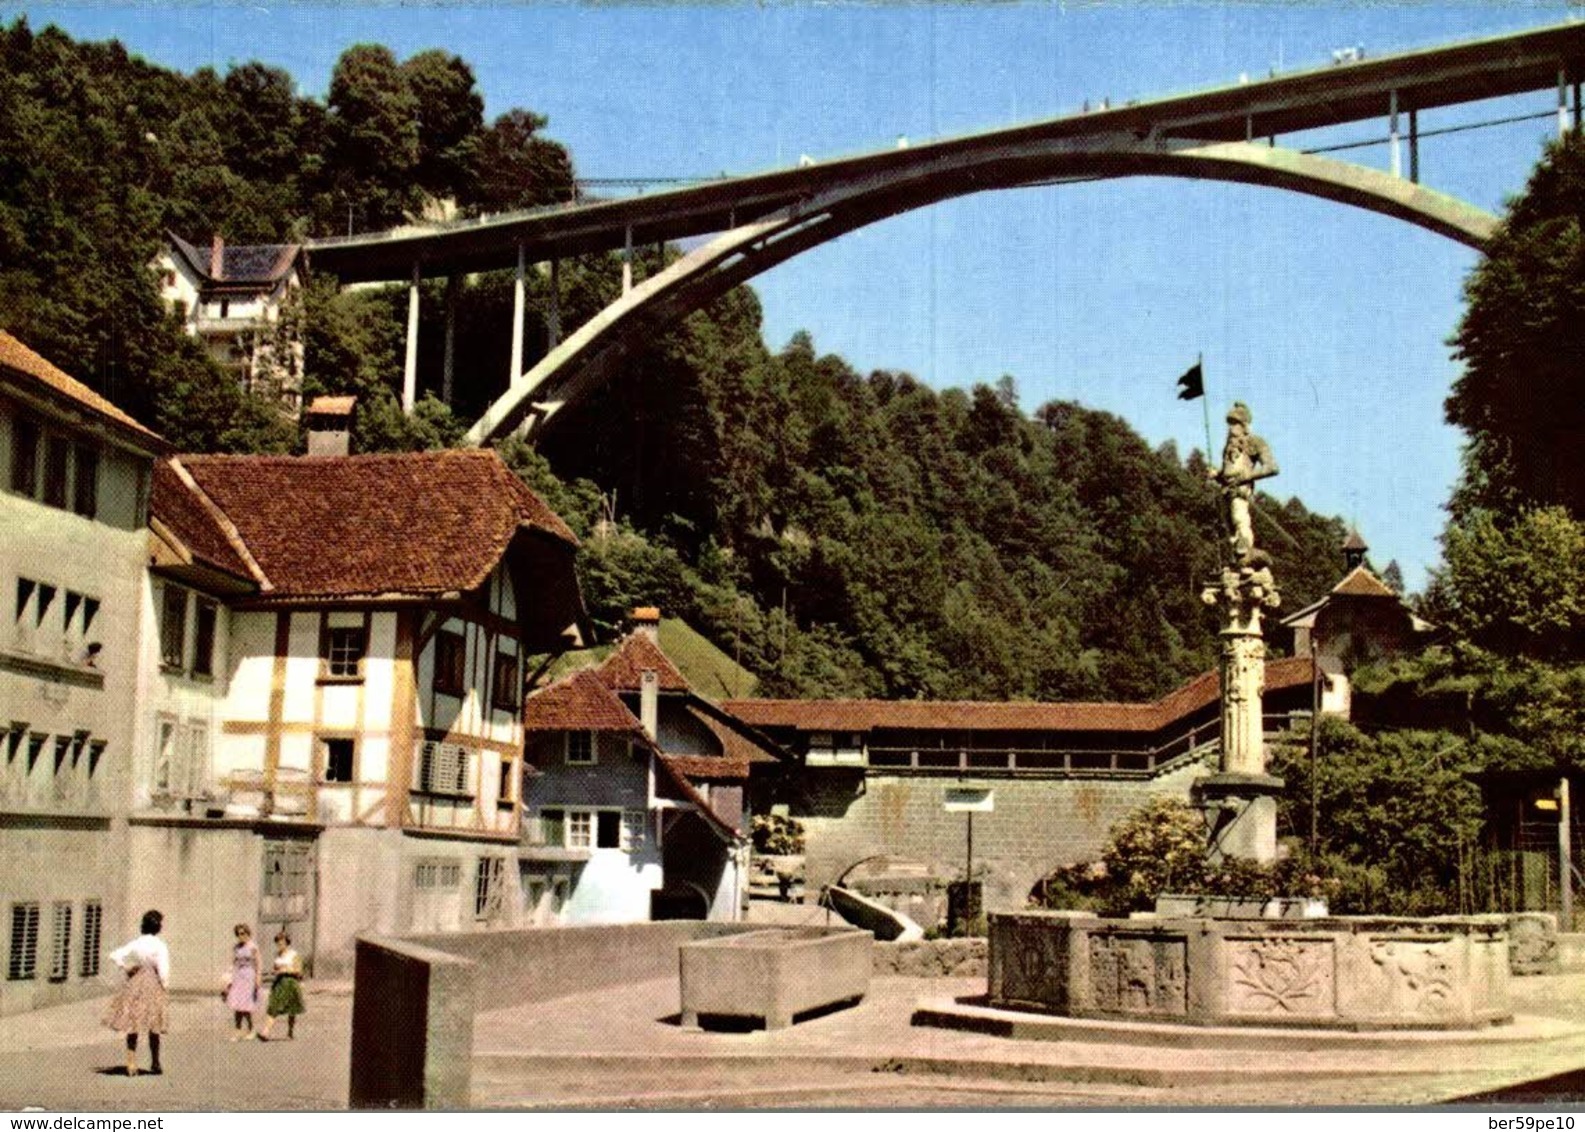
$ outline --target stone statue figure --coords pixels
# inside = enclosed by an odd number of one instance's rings
[[[1227,416],[1228,432],[1220,467],[1208,470],[1208,478],[1220,484],[1226,505],[1225,516],[1233,563],[1244,563],[1255,547],[1251,509],[1256,481],[1278,474],[1279,470],[1269,445],[1248,430],[1253,417],[1247,405],[1236,401]]]

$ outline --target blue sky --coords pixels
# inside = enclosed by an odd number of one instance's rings
[[[1015,377],[1026,411],[1052,398],[1073,399],[1126,417],[1150,442],[1204,447],[1200,406],[1174,400],[1174,378],[1203,352],[1214,423],[1234,398],[1248,401],[1283,470],[1268,488],[1359,524],[1379,567],[1396,557],[1415,589],[1438,559],[1443,502],[1456,475],[1460,435],[1442,423],[1441,405],[1456,371],[1447,349],[1475,252],[1397,221],[1275,190],[1150,178],[981,194],[875,224],[757,278],[773,349],[800,328],[859,368],[905,369],[940,387]],[[685,5],[71,4],[0,4],[0,17],[58,24],[78,38],[117,38],[148,60],[186,70],[258,59],[291,71],[302,93],[322,98],[336,57],[353,42],[385,42],[401,57],[433,46],[456,52],[474,67],[491,116],[520,105],[545,114],[584,177],[677,177],[750,172],[915,140],[1073,112],[1086,100],[1144,98],[1328,63],[1333,48],[1361,45],[1370,56],[1564,21],[1571,13],[1564,1],[1444,4],[1329,4]],[[1494,211],[1522,185],[1554,123],[1540,120],[1428,139],[1421,144],[1422,181]],[[1422,114],[1421,129],[1552,109],[1553,93]],[[1385,123],[1362,123],[1337,134],[1280,141],[1308,145],[1384,134]],[[1385,169],[1385,146],[1342,155]]]

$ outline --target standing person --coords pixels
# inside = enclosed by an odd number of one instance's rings
[[[159,936],[163,926],[163,916],[158,910],[148,910],[142,918],[139,936],[111,953],[110,959],[128,975],[108,1005],[103,1018],[104,1025],[126,1035],[126,1072],[129,1077],[137,1075],[136,1054],[139,1032],[148,1032],[151,1061],[149,1074],[161,1075],[161,1036],[166,1028],[170,966],[169,948]]]
[[[266,1010],[268,1016],[264,1028],[256,1035],[260,1041],[268,1041],[277,1018],[284,1015],[287,1019],[289,1040],[295,1036],[295,1018],[306,1010],[301,984],[302,963],[298,954],[291,946],[290,936],[283,930],[274,938],[277,950],[273,963],[273,983]]]
[[[236,943],[233,952],[233,964],[225,999],[234,1014],[234,1033],[231,1039],[234,1042],[253,1032],[253,1014],[259,1005],[262,963],[259,949],[251,936],[251,929],[245,924],[237,924],[234,928]]]

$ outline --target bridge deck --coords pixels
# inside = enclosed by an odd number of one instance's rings
[[[1227,141],[1287,134],[1387,116],[1390,93],[1396,91],[1399,111],[1420,110],[1557,87],[1560,72],[1575,84],[1585,77],[1585,24],[1571,23],[1452,45],[1363,60],[915,145],[830,160],[810,166],[743,176],[631,198],[575,204],[430,227],[311,241],[313,267],[336,275],[343,283],[410,279],[415,261],[425,276],[508,268],[515,264],[519,244],[531,263],[622,247],[628,229],[640,245],[723,231],[836,187],[868,177],[884,178],[974,151],[1044,139],[1079,139],[1106,134]]]

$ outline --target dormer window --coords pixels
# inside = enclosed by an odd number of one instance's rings
[[[565,734],[565,761],[567,765],[595,765],[596,758],[592,732],[587,731],[572,731]]]

